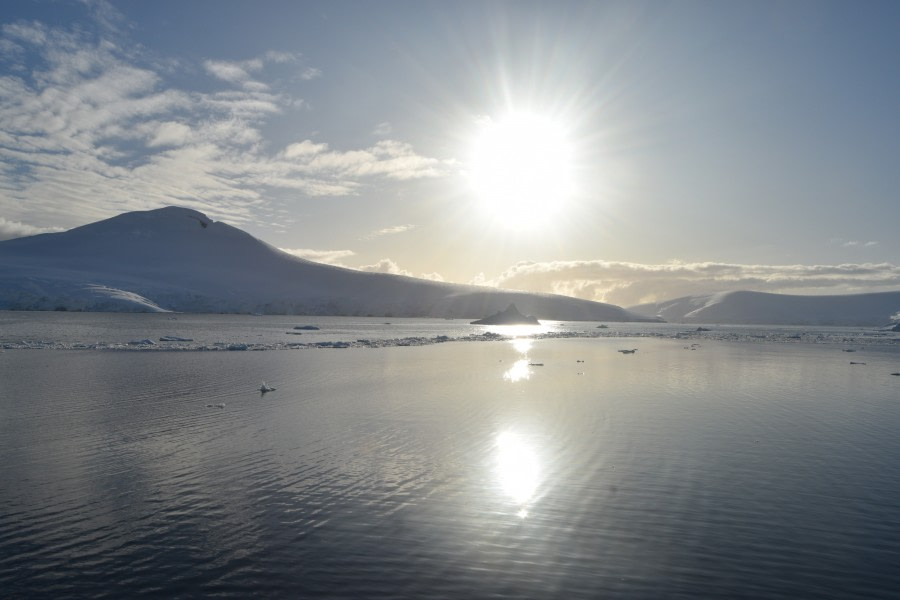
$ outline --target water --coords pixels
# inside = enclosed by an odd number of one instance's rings
[[[145,352],[8,349],[0,355],[0,577],[4,597],[183,597],[476,598],[697,598],[890,598],[900,589],[900,504],[900,439],[900,347],[886,339],[862,345],[859,331],[802,332],[752,331],[731,328],[712,339],[672,339],[687,328],[632,326],[631,336],[440,343],[426,346],[256,352]],[[44,315],[30,327],[53,348],[147,336],[147,332],[245,344],[270,317],[201,317],[171,332],[157,315]],[[368,337],[393,340],[397,326],[430,338],[458,328],[461,340],[473,333],[464,323],[411,322],[371,328]],[[312,321],[284,318],[263,333],[261,347],[285,327]],[[7,321],[0,342],[20,336],[21,321]],[[255,390],[263,379],[278,390],[264,395]],[[343,322],[347,335],[357,336],[356,324]],[[569,324],[554,324],[547,333],[565,332]]]

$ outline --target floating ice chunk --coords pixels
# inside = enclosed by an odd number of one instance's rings
[[[336,341],[334,342],[320,342],[316,344],[313,344],[313,346],[321,348],[349,348],[350,346],[349,342]]]

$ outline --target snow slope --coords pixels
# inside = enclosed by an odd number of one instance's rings
[[[900,291],[851,295],[807,296],[777,294],[747,291],[736,291],[702,296],[690,296],[659,303],[644,304],[630,307],[630,311],[647,316],[658,316],[669,322],[731,324],[809,325],[857,326],[883,326],[889,324],[900,310]]]
[[[440,317],[481,318],[515,302],[521,309],[542,319],[628,321],[654,320],[627,312],[616,306],[570,298],[429,281],[394,275],[362,272],[311,262],[289,255],[226,223],[212,221],[200,212],[175,206],[156,210],[128,213],[60,233],[44,234],[0,242],[0,309],[37,310],[156,311]]]

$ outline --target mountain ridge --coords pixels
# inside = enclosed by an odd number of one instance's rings
[[[668,322],[712,324],[783,325],[885,326],[894,321],[900,321],[900,291],[859,294],[806,296],[740,290],[713,294],[683,297],[661,302],[630,306],[627,310],[646,316],[657,316]]]
[[[0,242],[0,309],[39,310],[155,311],[427,317],[479,318],[515,303],[541,319],[565,320],[655,321],[612,305],[567,297],[431,281],[398,275],[364,272],[305,260],[286,253],[233,226],[212,220],[196,210],[172,206],[159,209],[125,213],[63,232],[42,234]]]

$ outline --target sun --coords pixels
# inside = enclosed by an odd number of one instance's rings
[[[573,195],[573,153],[568,134],[562,123],[552,118],[529,112],[512,112],[497,120],[485,119],[481,122],[472,147],[469,171],[470,184],[480,207],[487,217],[512,229],[531,230],[546,224],[564,208]]]

